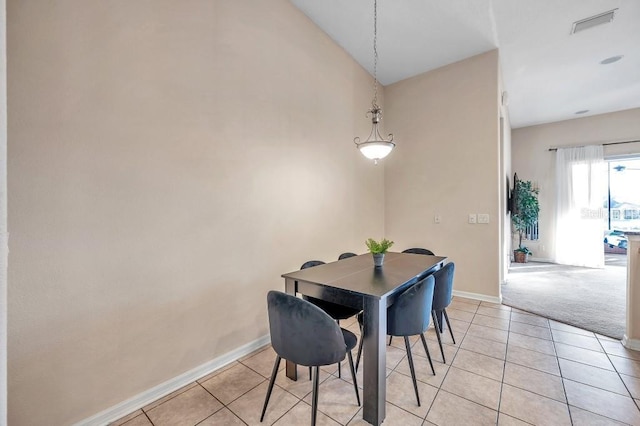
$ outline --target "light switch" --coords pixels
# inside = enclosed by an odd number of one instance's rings
[[[435,215],[434,218],[434,223],[439,224],[441,223],[441,216],[439,215]]]
[[[489,214],[478,214],[477,217],[477,222],[480,224],[488,224],[489,222],[489,218],[490,218]]]
[[[477,222],[477,215],[475,214],[469,214],[468,219],[468,223],[471,224],[476,224]]]

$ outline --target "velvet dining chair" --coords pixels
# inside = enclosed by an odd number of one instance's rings
[[[453,281],[455,269],[455,264],[450,262],[433,274],[435,281],[435,286],[432,309],[432,317],[434,321],[434,326],[438,342],[444,363],[446,363],[445,356],[442,344],[441,333],[443,329],[441,322],[443,316],[445,320],[454,345],[456,343],[446,309],[450,304],[452,300]]]
[[[265,400],[261,415],[260,422],[264,419],[281,360],[284,359],[313,369],[312,403],[311,426],[316,425],[318,399],[319,377],[319,367],[341,362],[347,355],[349,362],[357,403],[360,407],[360,398],[351,350],[356,346],[357,338],[352,332],[342,328],[325,312],[316,306],[304,300],[288,294],[276,291],[270,291],[267,296],[267,301],[270,333],[272,346],[277,355],[271,375]]]
[[[361,312],[361,309],[353,308],[305,295],[302,295],[303,299],[322,309],[339,324],[340,320],[344,320],[354,316]],[[312,260],[304,263],[300,269],[305,269],[325,264],[325,262],[318,260]],[[341,377],[341,366],[338,362],[338,376]]]
[[[313,304],[319,307],[329,314],[333,318],[338,321],[346,319],[356,315],[362,310],[326,301],[309,296],[303,295],[303,298]],[[300,270],[325,264],[325,262],[317,260],[306,261],[301,267]]]
[[[410,248],[405,250],[401,253],[417,254],[424,255],[434,255],[434,253],[430,250],[422,248]]]
[[[434,254],[431,250],[423,248],[410,248],[402,251],[402,253],[414,254],[425,255],[434,255]],[[392,336],[390,336],[389,339],[388,345],[391,345],[392,341]]]
[[[433,275],[429,275],[399,295],[394,304],[387,309],[387,334],[391,336],[400,336],[404,337],[405,346],[418,406],[420,406],[420,401],[410,343],[408,337],[419,334],[433,374],[436,375],[424,333],[429,326],[434,296],[435,279]],[[362,351],[362,338],[361,338],[356,361],[356,372],[358,368]],[[358,320],[362,320],[361,315]]]
[[[417,400],[418,406],[420,406],[420,400],[415,373],[415,369],[409,340],[409,336],[420,335],[424,349],[428,359],[433,375],[435,374],[433,365],[424,334],[429,325],[432,306],[435,282],[434,276],[430,275],[404,292],[396,299],[395,303],[388,308],[387,313],[387,334],[393,336],[400,336],[404,337],[405,346],[414,388]]]
[[[338,260],[348,259],[347,258],[358,256],[356,255],[358,254],[350,252],[346,252],[339,255]]]
[[[404,337],[405,346],[418,406],[420,406],[420,400],[415,373],[415,369],[409,340],[408,336],[420,335],[421,340],[434,376],[435,372],[424,334],[429,326],[429,320],[432,309],[435,281],[434,276],[430,275],[403,292],[387,310],[387,334],[391,336],[400,336]],[[361,338],[356,363],[356,372],[358,368],[362,352],[362,336]],[[362,315],[357,318],[362,322]]]

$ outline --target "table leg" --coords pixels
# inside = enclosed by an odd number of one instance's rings
[[[363,384],[364,390],[363,407],[363,416],[364,420],[375,426],[379,426],[385,420],[386,380],[386,347],[385,343],[387,322],[387,314],[386,299],[364,298],[364,346],[363,363],[364,373]]]
[[[297,365],[289,360],[286,360],[286,376],[290,379],[296,381],[297,379]],[[296,294],[296,286],[295,280],[290,279],[286,278],[285,281],[285,293],[295,296]]]

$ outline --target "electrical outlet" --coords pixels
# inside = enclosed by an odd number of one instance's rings
[[[440,224],[441,222],[441,216],[439,215],[435,215],[434,218],[434,223],[436,224]]]
[[[476,224],[477,222],[477,215],[475,214],[469,214],[468,219],[468,223],[471,224]]]
[[[478,214],[477,217],[477,223],[482,224],[488,224],[489,222],[489,214]]]

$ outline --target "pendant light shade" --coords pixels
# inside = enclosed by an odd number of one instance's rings
[[[374,141],[363,143],[358,147],[363,155],[369,159],[378,160],[383,158],[387,156],[392,150],[395,145],[392,142]]]
[[[377,104],[377,62],[378,58],[377,47],[377,0],[374,0],[374,35],[373,42],[374,64],[374,96],[372,102],[372,107],[366,113],[371,114],[372,124],[372,129],[370,134],[366,141],[361,142],[359,137],[354,138],[354,142],[363,155],[369,159],[373,159],[375,164],[381,159],[386,157],[392,151],[395,146],[392,133],[388,135],[388,139],[384,139],[381,135],[378,128],[382,115],[382,109]]]
[[[357,147],[366,158],[374,160],[375,164],[381,159],[386,157],[393,149],[396,145],[393,141],[393,135],[389,134],[386,140],[380,134],[378,126],[382,115],[382,111],[378,106],[374,104],[373,108],[367,112],[372,115],[372,129],[370,134],[366,141],[361,142],[359,137],[354,138],[354,141]]]

